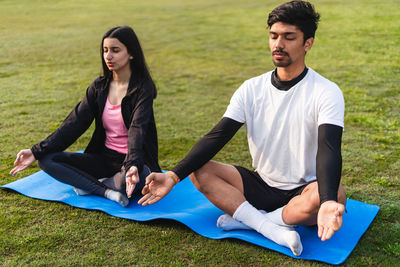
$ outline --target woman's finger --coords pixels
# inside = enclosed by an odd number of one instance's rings
[[[129,198],[130,198],[134,190],[135,186],[135,184],[131,184],[133,183],[129,182],[129,179],[127,179],[126,182],[126,193],[128,197]]]

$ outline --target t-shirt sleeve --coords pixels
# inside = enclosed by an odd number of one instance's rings
[[[324,88],[321,94],[319,99],[318,110],[318,126],[325,124],[331,124],[339,126],[344,128],[344,113],[345,107],[343,95],[340,89],[333,83],[330,87]]]
[[[237,89],[233,95],[227,108],[223,116],[234,120],[241,123],[245,123],[245,96],[247,85],[245,81],[238,89]]]

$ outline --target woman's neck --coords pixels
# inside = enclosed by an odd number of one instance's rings
[[[124,84],[129,83],[132,72],[131,72],[130,68],[126,68],[126,69],[121,70],[117,72],[115,71],[113,71],[113,81],[118,84]]]

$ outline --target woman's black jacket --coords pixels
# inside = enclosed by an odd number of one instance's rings
[[[40,159],[47,154],[56,152],[63,151],[76,141],[90,126],[95,119],[95,130],[89,143],[85,150],[85,153],[99,153],[103,151],[105,147],[105,130],[102,123],[102,116],[109,90],[110,79],[100,76],[87,88],[86,94],[82,100],[55,131],[45,139],[32,147],[32,151],[36,159]],[[133,79],[130,80],[126,96],[122,99],[121,106],[121,111],[124,122],[128,130],[128,152],[125,158],[123,165],[127,171],[132,166],[136,166],[141,173],[144,163],[154,172],[160,172],[160,168],[158,162],[158,149],[157,132],[154,118],[153,107],[153,88],[151,84],[146,82],[136,85],[133,84]]]

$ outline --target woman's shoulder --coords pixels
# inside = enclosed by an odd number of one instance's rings
[[[92,82],[91,87],[93,87],[99,89],[104,87],[105,86],[107,82],[107,78],[103,76],[99,76]]]
[[[108,80],[107,79],[106,77],[102,76],[98,76],[97,78],[93,80],[91,84],[88,86],[87,91],[90,94],[97,94],[97,93],[102,91],[106,89]]]
[[[86,91],[86,96],[89,102],[97,101],[95,100],[104,93],[107,86],[107,79],[103,76],[98,76],[97,78],[92,81],[92,82],[88,87]]]
[[[142,80],[140,81],[136,81],[130,84],[130,88],[128,90],[128,95],[136,95],[140,97],[145,97],[152,96],[154,95],[155,87],[154,83],[150,81],[146,80]]]

